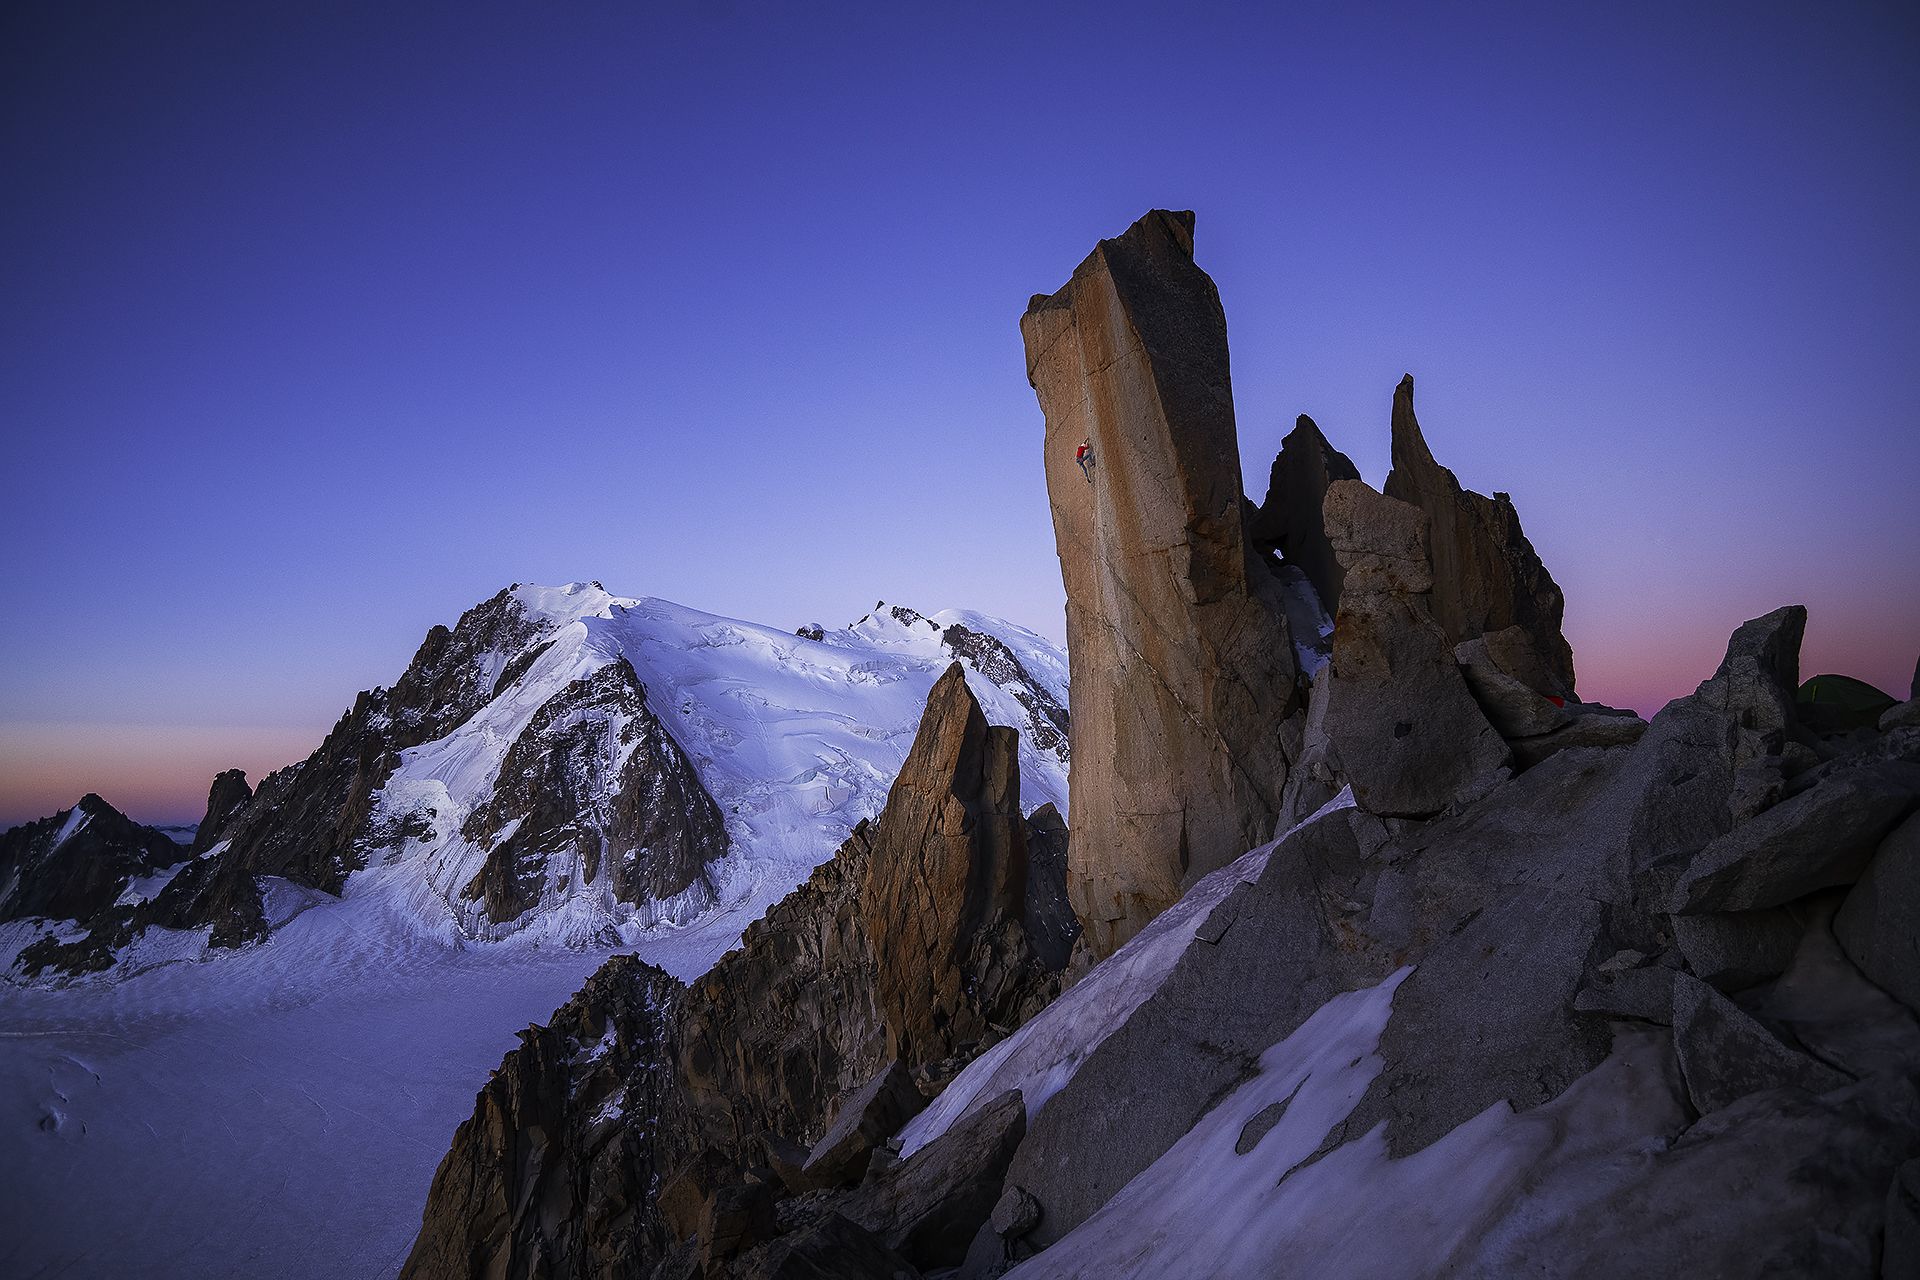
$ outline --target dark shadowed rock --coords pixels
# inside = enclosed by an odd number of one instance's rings
[[[218,774],[210,787],[206,809],[188,851],[194,857],[209,850],[223,838],[229,821],[252,799],[253,791],[242,770],[232,769]]]
[[[1648,723],[1634,714],[1592,704],[1574,704],[1572,718],[1560,727],[1539,736],[1508,740],[1515,766],[1521,769],[1531,768],[1560,751],[1583,747],[1607,748],[1628,746],[1638,741],[1648,728]]]
[[[1502,778],[1509,752],[1468,689],[1450,644],[1428,611],[1432,574],[1426,558],[1425,518],[1417,508],[1380,495],[1360,481],[1338,481],[1328,491],[1325,508],[1327,533],[1347,575],[1335,624],[1332,663],[1321,679],[1330,680],[1321,726],[1338,775],[1350,782],[1361,806],[1384,816],[1425,816],[1481,796]]]
[[[1886,1280],[1897,1280],[1901,1277],[1920,1276],[1920,1158],[1903,1163],[1896,1172],[1888,1192],[1882,1261],[1880,1275]]]
[[[1038,1224],[1041,1210],[1038,1203],[1030,1193],[1017,1185],[1008,1184],[988,1220],[992,1230],[1003,1238],[1017,1239],[1026,1235]]]
[[[707,1199],[698,1233],[703,1267],[711,1272],[725,1260],[765,1242],[777,1234],[777,1220],[772,1192],[767,1185],[752,1181],[721,1188]]]
[[[1275,577],[1255,561],[1246,534],[1224,315],[1213,282],[1193,262],[1193,215],[1155,210],[1116,239],[1101,241],[1059,292],[1034,298],[1022,320],[1029,375],[1046,418],[1045,457],[1051,508],[1067,599],[1068,649],[1073,672],[1072,897],[1096,958],[1110,953],[1200,877],[1267,837],[1279,811],[1288,766],[1275,730],[1296,704],[1295,664]],[[1091,485],[1073,460],[1083,439],[1097,458]]]
[[[1745,911],[1781,905],[1819,889],[1849,884],[1858,879],[1879,842],[1920,799],[1920,762],[1883,761],[1831,774],[1808,790],[1784,800],[1707,845],[1689,865],[1675,891],[1672,910],[1682,913]]]
[[[1068,897],[1069,828],[1051,802],[1029,815],[1027,829],[1028,868],[1024,925],[1027,938],[1043,968],[1051,972],[1066,968],[1081,929]]]
[[[710,892],[705,867],[725,854],[729,845],[723,816],[681,749],[649,706],[646,688],[624,657],[569,685],[542,704],[507,751],[488,800],[468,817],[461,834],[488,856],[463,893],[470,900],[484,902],[489,920],[511,922],[538,904],[556,865],[590,883],[603,877],[618,901],[666,900],[696,885]]]
[[[1835,919],[1834,932],[1848,955],[1868,978],[1913,1010],[1920,1013],[1920,814],[1908,818],[1883,841],[1858,884],[1851,890]]]
[[[1807,615],[1806,607],[1793,604],[1742,624],[1730,639],[1727,652],[1715,674],[1702,684],[1692,697],[1706,708],[1738,720],[1742,727],[1764,733],[1782,732],[1795,722],[1800,651]]]
[[[478,1095],[475,1115],[461,1125],[432,1182],[421,1231],[401,1273],[408,1280],[461,1280],[474,1275],[509,1280],[557,1275],[625,1280],[646,1276],[667,1243],[650,1208],[658,1177],[647,1135],[668,1111],[674,1025],[682,988],[672,978],[628,955],[611,958],[545,1027],[530,1028]]]
[[[1787,971],[1807,927],[1805,913],[1781,906],[1763,910],[1671,916],[1670,920],[1676,946],[1690,970],[1698,978],[1723,991],[1737,991]]]
[[[1549,686],[1536,690],[1572,700],[1575,691],[1572,653],[1561,631],[1565,598],[1525,536],[1512,503],[1505,493],[1489,498],[1463,488],[1451,471],[1435,462],[1414,415],[1412,377],[1403,378],[1394,395],[1392,421],[1392,468],[1383,491],[1389,496],[1419,506],[1429,518],[1434,576],[1432,611],[1451,645],[1518,625],[1528,637]]]
[[[99,796],[89,793],[69,810],[0,833],[0,921],[34,917],[80,921],[90,920],[111,908],[131,880],[184,860],[186,853],[163,833],[128,819]]]
[[[1878,720],[1877,727],[1879,732],[1888,733],[1898,729],[1920,728],[1920,699],[1914,699],[1894,705],[1884,712]]]
[[[1671,1025],[1673,1018],[1673,969],[1647,960],[1642,954],[1629,951],[1599,965],[1586,978],[1573,1001],[1576,1011]],[[1618,957],[1634,957],[1623,963]]]
[[[862,823],[832,859],[746,931],[739,947],[691,985],[680,1036],[679,1074],[688,1112],[686,1133],[668,1167],[708,1146],[736,1154],[742,1167],[759,1134],[775,1134],[810,1146],[824,1131],[841,1098],[872,1079],[889,1060],[889,1039],[874,1000],[875,971],[860,905],[873,824]]]
[[[1576,713],[1563,700],[1556,702],[1538,690],[1525,673],[1525,667],[1537,665],[1537,656],[1531,648],[1526,632],[1517,626],[1464,641],[1455,647],[1454,655],[1478,704],[1496,729],[1506,738],[1537,737],[1565,727]]]
[[[960,1265],[971,1242],[1002,1196],[1007,1167],[1026,1132],[1026,1112],[1021,1096],[1016,1090],[991,1101],[909,1158],[861,1187],[842,1209],[847,1217],[870,1230],[921,1269]]]
[[[801,1230],[788,1234],[741,1258],[727,1274],[731,1280],[918,1280],[920,1271],[871,1232],[831,1211]]]
[[[1641,907],[1660,912],[1668,911],[1674,883],[1706,846],[1778,801],[1786,793],[1788,731],[1797,679],[1797,651],[1806,613],[1796,605],[1745,623],[1735,631],[1718,671],[1689,696],[1672,701],[1655,716],[1624,756],[1606,814],[1597,822],[1612,883]]]
[[[826,1186],[857,1182],[864,1174],[876,1144],[897,1131],[925,1107],[926,1101],[915,1085],[911,1074],[897,1058],[882,1073],[843,1100],[832,1124],[811,1151],[801,1172],[811,1185]]]
[[[1311,418],[1302,414],[1284,440],[1272,468],[1267,495],[1248,531],[1254,546],[1279,553],[1287,563],[1295,564],[1305,573],[1327,614],[1332,615],[1337,608],[1344,573],[1325,534],[1322,511],[1326,490],[1334,480],[1360,480],[1359,472],[1345,455],[1332,448]]]
[[[143,897],[154,882],[143,880],[187,860],[188,853],[163,832],[132,821],[95,794],[88,794],[69,810],[0,833],[0,921],[38,917],[79,923],[86,932],[67,941],[51,931],[21,949],[15,961],[19,974],[32,979],[48,973],[81,974],[107,970],[153,909]],[[175,878],[202,865],[189,861]]]
[[[1680,973],[1675,978],[1673,1023],[1675,1048],[1688,1093],[1695,1109],[1705,1116],[1759,1090],[1791,1087],[1818,1094],[1850,1084],[1849,1077],[1786,1045],[1731,1000],[1703,982]]]

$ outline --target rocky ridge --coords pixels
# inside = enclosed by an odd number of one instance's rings
[[[118,922],[131,919],[149,897],[182,869],[192,853],[159,830],[132,821],[99,796],[89,793],[71,808],[0,834],[0,924],[17,921],[16,930],[37,919],[97,921],[114,934]],[[33,975],[68,962],[87,972],[112,962],[108,947],[90,943],[90,935],[65,936],[53,932],[23,946],[19,961],[24,972]]]
[[[686,989],[629,957],[616,958],[546,1027],[529,1031],[482,1094],[437,1175],[406,1276],[503,1275],[640,1276],[658,1265],[707,1267],[706,1274],[754,1274],[770,1254],[959,1259],[1000,1192],[992,1174],[1010,1158],[1025,1113],[1003,1109],[948,1146],[948,1163],[872,1171],[879,1142],[922,1106],[921,1083],[932,1088],[1050,999],[1061,978],[1044,953],[1070,950],[1074,922],[1045,915],[1064,906],[1064,858],[1026,852],[1058,836],[1021,818],[1015,733],[987,725],[958,663],[937,682],[883,813],[746,933],[739,949]],[[1028,929],[1067,945],[1029,943]],[[1054,883],[1033,885],[1030,866]]]
[[[385,894],[426,933],[492,941],[524,936],[572,945],[607,945],[666,922],[685,923],[731,912],[747,920],[821,861],[858,821],[876,811],[910,740],[924,690],[958,656],[999,720],[1022,726],[1018,744],[1043,800],[1063,799],[1066,749],[1065,665],[1042,639],[980,614],[922,615],[902,607],[810,641],[650,600],[617,600],[592,583],[552,589],[514,585],[465,613],[454,628],[434,627],[396,684],[362,694],[313,755],[250,786],[237,770],[216,778],[189,858],[140,902],[121,902],[117,885],[49,903],[63,914],[39,917],[31,977],[138,969],[147,953],[170,960],[258,941],[298,911],[349,892]],[[790,728],[777,750],[742,733],[757,713],[730,692],[743,687]],[[799,805],[806,820],[793,821],[783,787],[808,768],[819,795]]]
[[[1840,733],[1799,712],[1801,608],[1789,606],[1738,627],[1716,672],[1650,720],[1578,701],[1557,589],[1504,497],[1471,494],[1431,458],[1403,381],[1394,400],[1394,471],[1383,494],[1347,473],[1318,432],[1295,428],[1262,508],[1240,498],[1218,297],[1191,261],[1191,216],[1155,213],[1089,258],[1062,293],[1036,300],[1022,325],[1047,425],[1048,470],[1081,695],[1069,727],[1076,763],[1068,887],[1101,954],[1073,983],[1022,984],[1018,1027],[995,1022],[978,998],[994,985],[954,979],[1021,898],[1007,881],[1017,860],[991,741],[929,708],[915,754],[961,785],[917,791],[857,838],[689,993],[677,1064],[693,1118],[639,1117],[658,1141],[660,1277],[1436,1275],[1896,1275],[1920,1250],[1920,1012],[1913,982],[1920,733],[1897,706]],[[1310,664],[1290,642],[1286,594],[1304,585],[1335,617],[1327,662]],[[987,1027],[944,1064],[891,1057],[927,1031]],[[1157,769],[1177,803],[1151,814],[1130,788]],[[909,962],[912,982],[883,982],[881,955]],[[1095,445],[1091,478],[1070,463],[1079,438]]]

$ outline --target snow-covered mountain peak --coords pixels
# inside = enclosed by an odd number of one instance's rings
[[[557,586],[515,583],[429,633],[396,683],[361,695],[312,757],[266,778],[250,799],[208,823],[200,857],[148,903],[117,903],[101,938],[197,928],[216,946],[260,938],[328,892],[352,903],[377,900],[379,918],[440,939],[613,946],[664,930],[698,934],[690,955],[715,959],[744,927],[826,860],[859,822],[877,815],[911,744],[933,682],[957,660],[989,721],[1019,729],[1022,807],[1067,809],[1066,662],[1044,638],[987,615],[885,606],[845,628],[785,631],[648,597],[617,597],[595,581]]]

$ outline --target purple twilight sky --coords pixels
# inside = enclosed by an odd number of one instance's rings
[[[10,4],[1,38],[0,422],[5,422],[0,693],[0,825],[51,812],[92,788],[146,821],[195,819],[217,767],[262,771],[306,754],[360,688],[393,680],[426,630],[511,581],[585,580],[781,626],[853,620],[876,600],[985,609],[1061,637],[1062,597],[1016,320],[1031,293],[1056,289],[1093,244],[1155,205],[1198,211],[1198,258],[1219,283],[1230,321],[1242,451],[1254,496],[1294,415],[1309,412],[1375,485],[1385,479],[1391,388],[1409,370],[1432,448],[1471,488],[1507,490],[1562,587],[1585,695],[1650,712],[1709,673],[1738,621],[1794,600],[1812,607],[1804,669],[1848,671],[1905,697],[1920,641],[1920,448],[1909,381],[1920,345],[1920,13],[1911,4],[1166,6],[78,4]]]

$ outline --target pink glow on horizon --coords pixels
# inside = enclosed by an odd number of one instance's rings
[[[244,768],[250,784],[257,785],[268,772],[309,755],[325,734],[322,729],[0,722],[0,829],[47,816],[73,805],[83,795],[92,791],[137,821],[159,825],[197,822],[202,816],[208,788],[218,771]]]

